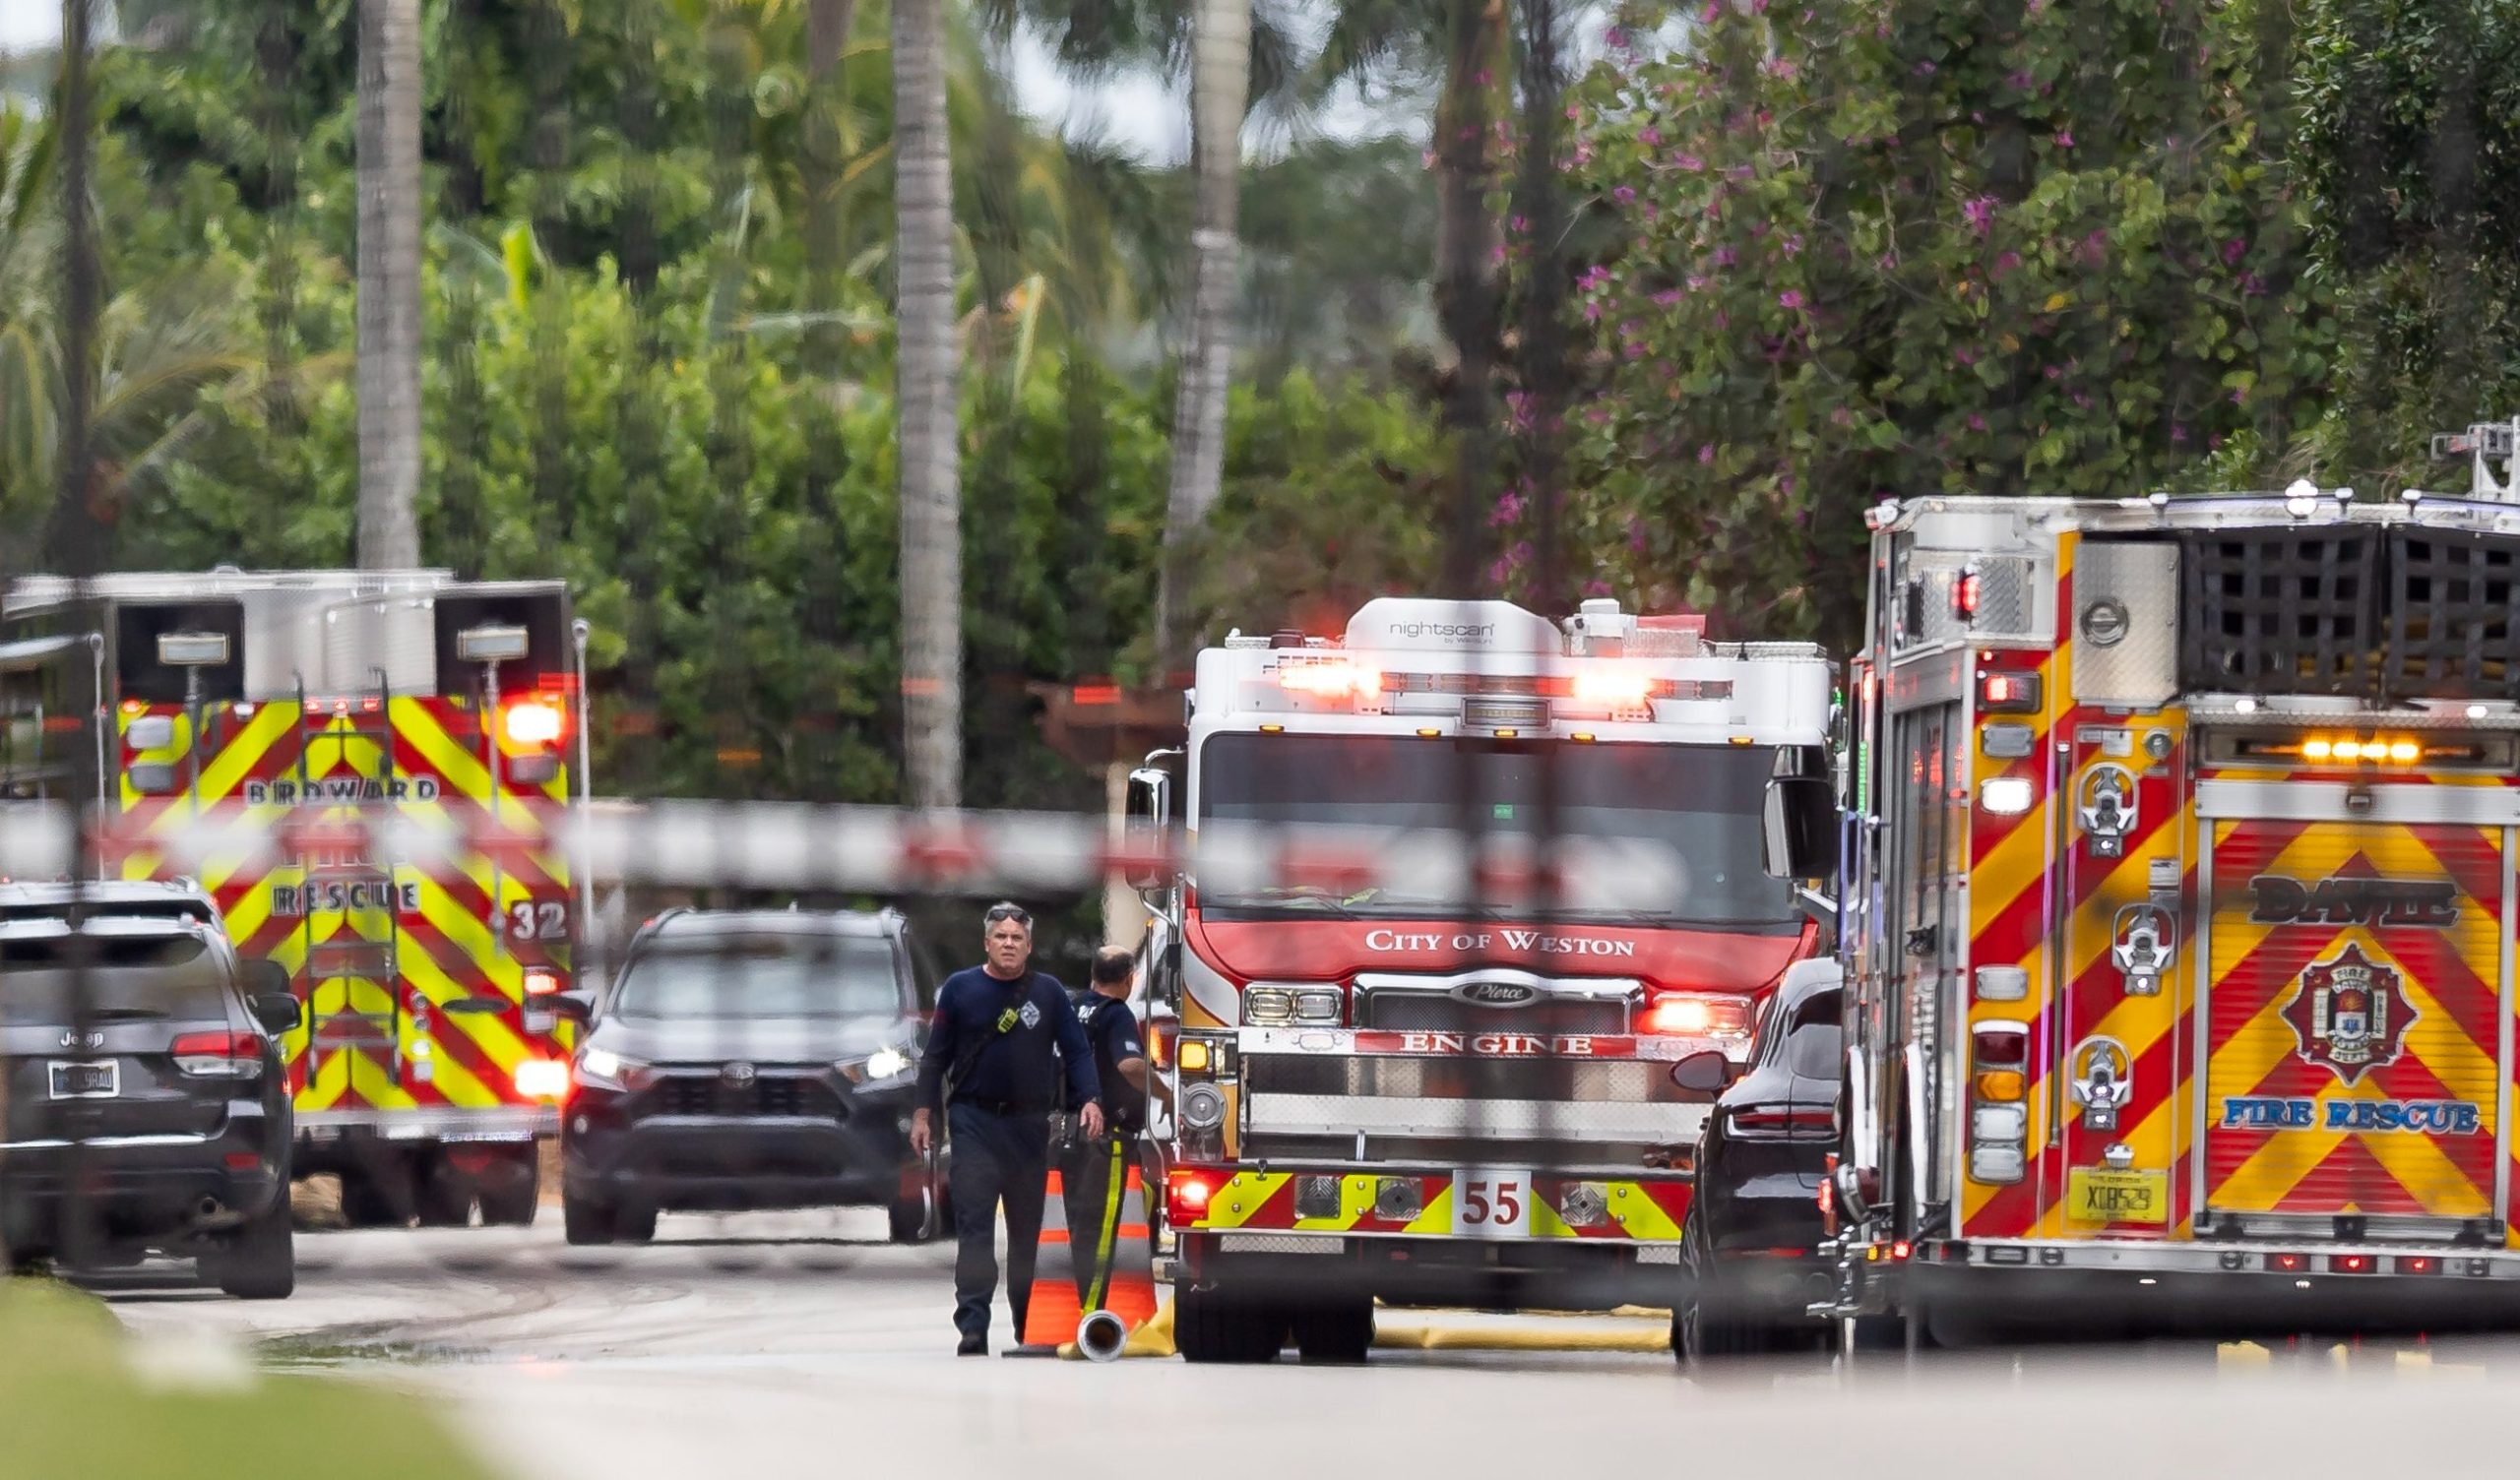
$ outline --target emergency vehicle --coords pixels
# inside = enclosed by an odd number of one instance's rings
[[[2508,464],[2512,428],[2485,427],[2447,448],[2479,452],[2478,496],[2357,500],[2350,489],[2100,500],[1928,496],[1873,509],[1868,639],[1857,663],[1841,938],[1849,1010],[1842,1155],[1823,1202],[1844,1230],[1842,1317],[1888,1318],[1942,1341],[2191,1321],[2288,1329],[2507,1313],[2520,1276],[2513,1200],[2514,863],[2520,832],[2520,511],[2491,472]],[[1777,781],[1787,873],[1827,873],[1837,837],[1826,780]]]
[[[211,574],[113,574],[79,588],[52,577],[19,582],[0,606],[0,794],[97,804],[108,878],[197,878],[213,894],[241,955],[281,962],[308,1013],[284,1043],[298,1132],[294,1173],[339,1172],[352,1224],[464,1223],[477,1201],[485,1222],[530,1223],[537,1203],[536,1139],[555,1136],[573,1029],[546,1003],[569,986],[581,912],[556,829],[584,794],[583,632],[558,582],[467,583],[439,571],[245,573],[224,567]]]
[[[1758,1004],[1791,963],[1822,949],[1817,923],[1794,891],[1761,868],[1759,809],[1781,754],[1817,766],[1829,739],[1834,670],[1814,645],[1707,642],[1702,617],[1640,617],[1598,599],[1561,625],[1503,602],[1379,598],[1358,609],[1341,636],[1236,635],[1198,655],[1183,754],[1187,873],[1155,885],[1154,998],[1177,1018],[1156,1047],[1171,1101],[1164,1149],[1166,1218],[1176,1239],[1177,1341],[1190,1361],[1268,1361],[1291,1333],[1308,1359],[1360,1360],[1371,1337],[1374,1299],[1584,1307],[1668,1296],[1690,1193],[1686,1159],[1712,1099],[1672,1074],[1693,1054],[1744,1060]],[[1133,777],[1131,813],[1142,830],[1169,819],[1173,771],[1154,765]]]

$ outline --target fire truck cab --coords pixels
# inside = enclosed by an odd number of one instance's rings
[[[1378,598],[1360,608],[1339,636],[1236,635],[1199,654],[1182,771],[1188,869],[1143,880],[1161,921],[1150,991],[1177,1026],[1158,1041],[1169,1112],[1165,1205],[1177,1240],[1178,1344],[1191,1361],[1268,1361],[1291,1333],[1307,1359],[1360,1360],[1370,1339],[1376,1297],[1439,1304],[1600,1306],[1668,1298],[1690,1191],[1686,1161],[1713,1095],[1673,1073],[1694,1057],[1718,1084],[1745,1057],[1758,1005],[1791,963],[1820,950],[1819,928],[1794,890],[1760,867],[1760,813],[1766,780],[1780,764],[1817,766],[1828,742],[1834,672],[1811,644],[1707,642],[1701,617],[1640,617],[1595,600],[1562,625],[1504,602]],[[1133,779],[1132,817],[1142,829],[1170,823],[1173,771],[1152,767]]]
[[[1841,1317],[1892,1317],[1942,1341],[2153,1326],[2296,1330],[2511,1315],[2520,1280],[2513,1200],[2514,859],[2520,856],[2520,508],[2505,500],[2411,494],[2385,505],[2301,483],[2283,493],[2093,500],[1929,496],[1873,509],[1868,640],[1850,676],[1856,696],[1843,834],[1806,825],[1783,842],[1785,873],[1842,872],[1841,947],[1849,999],[1842,1156],[1822,1201],[1843,1231]]]
[[[106,878],[198,878],[211,893],[241,955],[280,961],[308,1012],[284,1043],[298,1132],[294,1173],[339,1172],[352,1224],[464,1223],[477,1202],[485,1222],[530,1223],[538,1200],[536,1140],[555,1135],[572,1029],[548,1004],[570,985],[581,911],[557,827],[583,796],[582,633],[558,582],[463,583],[439,571],[244,573],[227,568],[209,574],[115,574],[80,586],[41,577],[17,583],[0,606],[0,794],[95,807]]]

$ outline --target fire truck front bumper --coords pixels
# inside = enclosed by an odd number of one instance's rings
[[[2520,1250],[2431,1245],[2255,1241],[2163,1243],[2057,1241],[1933,1241],[1917,1245],[1903,1261],[1880,1249],[1857,1252],[1862,1288],[1959,1324],[2055,1328],[2058,1325],[2233,1335],[2328,1329],[2509,1328],[2520,1324]]]

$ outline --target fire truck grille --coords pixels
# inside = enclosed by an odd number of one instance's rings
[[[1506,1031],[1545,1034],[1620,1034],[1628,1029],[1628,1005],[1620,999],[1564,998],[1518,1008],[1492,1008],[1466,1003],[1440,992],[1384,991],[1362,993],[1357,1026],[1370,1029],[1460,1032]]]
[[[1678,1102],[1683,1094],[1670,1081],[1667,1066],[1652,1061],[1583,1062],[1560,1059],[1481,1060],[1455,1058],[1360,1058],[1272,1054],[1246,1059],[1246,1082],[1251,1095],[1354,1095],[1405,1098],[1493,1098],[1586,1102]]]

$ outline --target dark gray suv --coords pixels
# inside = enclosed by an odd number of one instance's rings
[[[565,1229],[572,1244],[652,1239],[659,1211],[780,1208],[851,1204],[886,1206],[895,1241],[931,1237],[938,1222],[933,1170],[909,1151],[907,1129],[924,1027],[920,970],[907,922],[897,913],[676,910],[651,921],[630,941],[619,975],[599,1006],[565,998],[560,1009],[593,1024],[575,1058],[562,1119]]]
[[[237,1297],[278,1299],[292,1293],[294,1264],[288,1194],[291,1102],[278,1037],[300,1024],[300,1008],[277,965],[240,959],[216,925],[178,913],[93,914],[77,929],[65,918],[23,913],[0,923],[0,1251],[13,1267],[46,1256],[77,1266],[133,1263],[149,1251],[197,1260],[202,1276]]]

